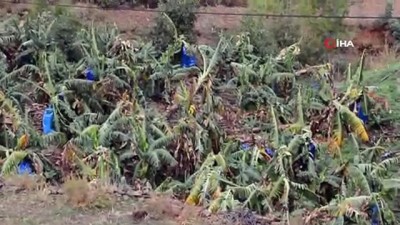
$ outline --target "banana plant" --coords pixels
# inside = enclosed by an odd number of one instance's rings
[[[131,154],[136,155],[140,160],[136,163],[134,176],[137,178],[148,178],[153,186],[155,181],[156,175],[163,167],[167,165],[171,167],[175,167],[177,165],[177,161],[174,157],[165,147],[174,140],[176,136],[174,133],[166,134],[157,129],[157,135],[153,136],[149,130],[148,123],[146,115],[143,110],[139,108],[138,115],[131,119],[133,140],[131,144],[131,151],[126,154]]]

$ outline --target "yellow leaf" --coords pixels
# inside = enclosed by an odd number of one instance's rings
[[[217,190],[213,193],[212,199],[217,199],[221,194],[221,188],[218,186]]]
[[[295,124],[290,125],[288,128],[289,131],[295,134],[299,134],[302,130],[304,126],[302,124],[298,123],[293,123]]]
[[[209,208],[208,209],[211,213],[215,213],[220,209],[220,205],[221,199],[214,199],[210,204]]]
[[[263,157],[266,161],[270,161],[272,158],[264,151],[266,150],[260,149],[259,150],[259,151],[261,155],[262,157],[263,155]]]
[[[189,205],[195,206],[196,205],[197,205],[199,201],[198,197],[192,196],[194,195],[189,195],[188,198],[187,198],[185,203]]]
[[[335,139],[331,139],[328,144],[328,149],[330,154],[334,156],[340,155],[340,145],[338,145],[338,143]]]
[[[189,110],[189,114],[193,116],[196,112],[196,107],[192,104],[191,106],[190,104]]]
[[[362,94],[362,90],[356,88],[352,88],[354,89],[351,89],[349,96],[350,99],[356,99]]]
[[[62,159],[65,163],[72,164],[74,162],[76,154],[73,148],[65,148],[62,154]]]
[[[333,132],[333,141],[334,141],[336,146],[341,147],[343,143],[344,137],[343,128],[342,130],[342,125],[340,124],[337,124],[335,130]],[[337,121],[340,123],[340,119]]]
[[[369,141],[369,137],[366,130],[364,125],[361,119],[357,117],[358,116],[349,109],[348,108],[341,105],[337,102],[335,102],[335,105],[340,109],[341,113],[345,118],[346,119],[346,123],[350,126],[351,130],[364,142],[365,142]]]
[[[340,151],[344,141],[344,134],[342,122],[340,114],[336,114],[336,119],[334,124],[334,128],[332,136],[328,143],[328,150],[331,155],[336,156],[340,155]]]
[[[26,134],[22,135],[18,140],[16,149],[17,148],[18,149],[26,149],[27,145],[28,147],[29,140],[29,136]]]
[[[368,142],[369,141],[369,137],[364,126],[361,121],[361,120],[359,120],[360,122],[358,123],[362,125],[359,125],[355,126],[354,131],[357,136],[364,142]]]
[[[358,116],[349,110],[347,113],[348,117],[348,122],[352,131],[364,142],[368,142],[369,141],[369,137],[366,130],[364,125],[361,119],[357,117]]]

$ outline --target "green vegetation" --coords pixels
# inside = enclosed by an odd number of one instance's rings
[[[120,39],[118,30],[114,27],[81,26],[64,14],[55,15],[50,12],[42,12],[22,22],[12,18],[0,24],[0,102],[1,122],[0,143],[1,175],[7,176],[15,173],[17,165],[27,157],[32,161],[36,172],[48,181],[62,182],[70,175],[119,183],[141,181],[148,181],[155,191],[172,193],[188,204],[203,206],[213,213],[248,209],[262,215],[267,214],[281,221],[288,221],[291,216],[302,214],[307,224],[369,224],[372,218],[391,224],[397,224],[392,205],[400,185],[396,169],[400,156],[395,152],[386,157],[396,136],[386,137],[395,133],[398,119],[392,110],[398,110],[396,86],[384,83],[397,81],[388,70],[387,78],[382,76],[382,90],[370,87],[373,75],[364,71],[364,53],[357,66],[349,66],[346,80],[339,84],[333,81],[332,65],[326,64],[304,67],[299,61],[302,44],[295,41],[275,55],[259,52],[245,32],[234,37],[223,35],[215,48],[203,44],[192,48],[199,57],[198,67],[182,68],[177,65],[176,56],[185,40],[183,28],[173,27],[174,34],[163,50],[150,43]],[[41,128],[43,111],[50,104],[55,111],[54,132],[44,135]],[[84,72],[88,67],[94,71],[95,81],[86,79]],[[355,109],[369,115],[366,124],[359,118]],[[373,208],[378,208],[377,214],[370,213]],[[175,20],[171,13],[167,19]],[[362,109],[354,106],[356,101]]]
[[[259,20],[259,18],[246,18],[243,25],[244,31],[251,34],[251,39],[256,41],[254,44],[257,48],[262,49],[266,52],[277,51],[297,41],[302,40],[300,44],[302,51],[299,59],[302,63],[309,64],[314,64],[321,60],[325,61],[327,57],[325,49],[321,47],[324,39],[330,37],[340,38],[346,34],[345,26],[342,25],[342,19],[327,19],[305,18],[268,18],[265,20]],[[312,1],[306,0],[271,0],[267,1],[257,0],[249,0],[250,10],[262,13],[278,14],[297,15],[318,15],[331,16],[346,15],[350,4],[348,0],[329,1],[313,0]],[[261,42],[256,42],[260,39],[264,40],[268,40],[267,44]]]
[[[170,0],[165,4],[161,6],[161,9],[165,11],[165,13],[163,13],[156,18],[156,25],[153,29],[150,35],[152,39],[153,43],[158,49],[156,50],[165,51],[169,45],[173,44],[178,37],[182,35],[186,38],[188,42],[192,43],[196,43],[196,37],[194,33],[194,27],[196,19],[196,16],[194,12],[197,9],[198,5],[196,0]]]
[[[156,0],[94,0],[90,2],[98,5],[104,8],[117,8],[123,5],[128,5],[134,7],[140,6],[144,6],[147,8],[156,8],[165,3],[170,4],[168,3],[176,1],[174,0],[168,0],[164,1]],[[218,5],[233,6],[246,6],[247,4],[247,0],[196,0],[196,2],[204,6],[214,6]],[[73,0],[73,2],[86,2],[88,1],[82,0]]]

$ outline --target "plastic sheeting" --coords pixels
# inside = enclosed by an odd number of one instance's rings
[[[181,64],[181,65],[184,69],[185,68],[196,66],[196,57],[188,54],[187,49],[185,46],[182,46]]]
[[[43,134],[44,133],[46,135],[51,133],[54,132],[54,109],[50,106],[44,110],[43,118],[42,123]]]

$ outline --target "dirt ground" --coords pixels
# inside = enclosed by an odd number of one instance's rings
[[[131,213],[132,209],[129,202],[120,202],[119,204],[113,205],[111,209],[91,210],[78,210],[70,207],[63,203],[61,197],[57,196],[44,196],[40,193],[31,193],[25,193],[2,195],[0,198],[0,224],[5,225],[52,225],[56,224],[63,225],[78,225],[82,224],[105,225],[119,224],[124,225],[132,224]]]
[[[150,12],[123,10],[109,10],[93,9],[93,5],[77,3],[75,8],[67,8],[68,11],[76,12],[78,17],[85,21],[94,21],[100,23],[107,23],[116,24],[120,30],[130,36],[140,36],[151,28],[155,24],[153,23],[156,13]],[[233,32],[240,28],[240,24],[243,17],[236,15],[199,15],[195,27],[198,34],[199,44],[208,44],[215,43],[218,38],[218,32],[221,30]],[[353,4],[349,9],[349,16],[382,16],[385,11],[386,1],[378,0],[353,0]],[[208,12],[227,13],[247,13],[248,9],[241,7],[232,7],[218,6],[216,7],[202,7],[200,11]],[[5,12],[10,8],[13,14],[33,6],[28,4],[18,4],[4,3],[0,10],[0,14]],[[367,25],[373,23],[375,19],[346,19],[345,23],[349,25]],[[400,16],[400,0],[394,0],[394,16]],[[26,2],[30,2],[30,0],[20,0]],[[261,19],[267,19],[269,18],[258,17]]]
[[[151,218],[147,218],[137,221],[133,218],[132,213],[133,207],[135,203],[133,200],[126,200],[117,202],[111,206],[103,209],[78,209],[70,207],[64,203],[61,197],[56,196],[43,198],[40,193],[23,193],[0,197],[1,204],[0,207],[0,224],[5,225],[92,225],[130,225],[134,224],[143,225],[181,225],[181,223],[167,218],[161,218],[155,219]]]
[[[158,14],[151,12],[129,11],[123,11],[123,13],[112,10],[106,10],[108,11],[93,9],[78,9],[77,11],[81,17],[86,18],[89,20],[93,19],[98,22],[110,23],[114,23],[119,27],[122,32],[130,33],[132,35],[140,35],[149,30],[154,26],[153,20]],[[240,28],[241,18],[234,15],[199,15],[195,26],[195,30],[199,35],[198,40],[199,44],[208,44],[215,43],[218,38],[218,32],[222,30],[232,32],[233,32]],[[247,9],[239,7],[229,7],[218,6],[216,7],[205,7],[199,11],[225,13],[245,13]]]
[[[129,36],[142,36],[154,26],[154,20],[157,15],[155,12],[143,11],[117,10],[105,10],[92,8],[94,5],[77,3],[75,8],[66,8],[66,10],[76,13],[77,17],[82,18],[82,21],[94,21],[95,23],[108,24],[115,24],[119,28],[121,32]],[[242,17],[234,15],[210,15],[199,15],[195,26],[195,30],[199,34],[198,39],[199,44],[209,44],[216,43],[218,39],[218,33],[222,30],[230,32],[233,32],[240,28],[241,21]],[[247,12],[247,9],[242,7],[230,7],[219,6],[215,7],[204,7],[199,10],[205,12],[232,13],[243,13]],[[0,5],[0,15],[5,14],[9,8],[14,14],[32,7],[32,5],[26,4],[14,4],[6,3],[2,8]]]
[[[207,224],[213,225],[213,220],[210,216],[201,218],[202,209],[198,207],[186,206],[180,201],[167,196],[161,196],[153,194],[141,192],[129,190],[124,192],[120,189],[110,186],[93,186],[89,183],[79,183],[75,182],[72,186],[65,185],[58,187],[43,185],[28,177],[14,177],[4,182],[0,182],[0,225],[7,225],[116,225],[129,225],[133,224],[146,225],[198,225],[203,224],[207,219]]]
[[[190,206],[168,194],[156,193],[143,184],[134,184],[135,188],[126,184],[113,185],[96,180],[89,182],[85,179],[75,178],[67,179],[59,186],[50,186],[42,181],[40,176],[22,175],[5,178],[0,177],[0,225],[130,225],[134,224],[141,225],[220,225],[224,224],[237,225],[252,225],[256,224],[275,225],[283,225],[274,214],[261,216],[243,210],[221,213],[211,213],[202,206]],[[291,225],[304,225],[301,214],[290,218]]]

